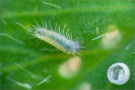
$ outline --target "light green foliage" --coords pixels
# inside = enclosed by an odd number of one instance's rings
[[[32,86],[32,90],[45,90],[49,89],[66,90],[77,90],[81,88],[89,86],[92,90],[135,90],[135,4],[134,0],[45,0],[45,2],[55,4],[61,7],[61,9],[48,5],[42,3],[43,0],[0,0],[0,33],[4,33],[9,35],[13,37],[14,39],[6,35],[0,35],[0,69],[1,67],[0,73],[1,81],[0,86],[1,90],[20,90],[29,89],[21,86],[20,85]],[[36,38],[31,38],[31,35],[27,34],[27,30],[16,24],[17,22],[23,24],[25,27],[30,28],[34,25],[37,25],[33,22],[35,21],[42,25],[42,19],[48,23],[50,20],[52,28],[55,28],[55,24],[57,23],[63,28],[64,24],[69,28],[69,32],[73,33],[73,37],[81,37],[85,41],[82,47],[86,47],[81,50],[81,65],[79,70],[73,77],[67,78],[62,77],[59,73],[59,68],[62,64],[66,62],[68,58],[70,58],[74,55],[67,55],[62,52],[41,50],[39,50],[45,48],[50,49],[54,48],[54,47],[45,42],[38,43],[40,40]],[[129,67],[131,74],[129,81],[123,85],[115,85],[109,82],[107,78],[107,70],[109,66],[118,62],[123,62]],[[50,75],[52,75],[47,81],[39,85],[36,85],[44,79]],[[32,73],[32,75],[18,67],[15,63],[17,63],[27,70]],[[13,83],[12,79],[19,82],[19,84]],[[99,38],[94,40],[97,36],[101,36]],[[18,40],[24,43],[19,43]],[[6,79],[10,77],[11,79]]]

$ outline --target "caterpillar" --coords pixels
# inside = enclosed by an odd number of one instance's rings
[[[29,34],[35,37],[40,39],[41,40],[46,42],[52,45],[58,49],[64,52],[65,53],[69,54],[73,54],[73,55],[77,54],[81,55],[80,54],[79,52],[81,48],[85,48],[84,47],[80,47],[80,44],[84,43],[83,42],[82,38],[80,37],[81,38],[76,37],[75,39],[72,39],[72,33],[70,36],[67,29],[67,31],[64,35],[64,31],[66,26],[64,26],[63,31],[63,35],[60,30],[60,25],[58,30],[59,32],[60,33],[56,32],[57,28],[57,22],[54,30],[51,26],[49,21],[49,28],[46,23],[46,22],[44,23],[42,19],[42,25],[44,26],[40,26],[37,22],[35,22],[37,25],[38,26],[32,25],[34,28],[30,28],[32,29],[26,27],[22,24],[18,22],[15,24],[17,24],[27,30]]]
[[[35,36],[40,39],[47,42],[48,43],[54,46],[58,49],[68,54],[74,54],[78,52],[80,48],[79,43],[75,41],[73,41],[62,35],[53,31],[43,28],[37,28],[37,30],[35,32]]]
[[[72,55],[77,54],[79,54],[80,49],[80,45],[77,40],[73,40],[70,38],[65,36],[68,34],[64,35],[62,35],[62,34],[57,32],[53,30],[50,30],[53,28],[47,29],[49,28],[38,27],[33,28],[35,29],[34,32],[34,36],[40,39],[41,40],[42,40],[52,45],[58,49],[64,52],[65,53],[70,54],[74,54]]]

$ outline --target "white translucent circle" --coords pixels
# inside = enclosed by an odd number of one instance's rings
[[[130,75],[130,71],[127,65],[123,63],[116,63],[112,65],[111,65],[108,70],[107,72],[107,76],[110,82],[114,84],[121,85],[126,83],[129,79]]]

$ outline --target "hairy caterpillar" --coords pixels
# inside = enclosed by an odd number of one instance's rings
[[[73,40],[72,39],[72,35],[69,35],[68,30],[67,31],[64,35],[64,31],[65,27],[64,26],[63,33],[60,33],[61,30],[60,29],[60,25],[59,28],[59,33],[57,32],[56,31],[57,27],[56,29],[57,25],[56,25],[55,29],[51,29],[53,28],[51,26],[49,22],[49,30],[48,28],[45,22],[44,24],[42,20],[43,27],[40,26],[40,25],[36,23],[38,26],[34,26],[34,29],[30,30],[30,33],[34,36],[40,39],[41,40],[46,42],[52,45],[58,49],[64,52],[64,53],[71,54],[76,55],[74,54],[79,54],[80,48],[81,48],[80,45],[83,41],[80,41],[81,37],[80,39],[76,38]],[[80,44],[78,43],[81,42]]]
[[[37,28],[35,32],[35,36],[40,39],[47,42],[52,45],[64,52],[68,54],[74,54],[78,52],[80,48],[80,46],[78,42],[74,41],[71,40],[66,37],[65,36],[55,32],[54,31],[43,28]]]

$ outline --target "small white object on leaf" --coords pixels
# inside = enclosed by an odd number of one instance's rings
[[[108,70],[107,72],[107,76],[110,82],[117,85],[122,85],[126,83],[129,79],[130,75],[130,71],[127,65],[123,63],[116,63],[112,65],[111,65]]]

